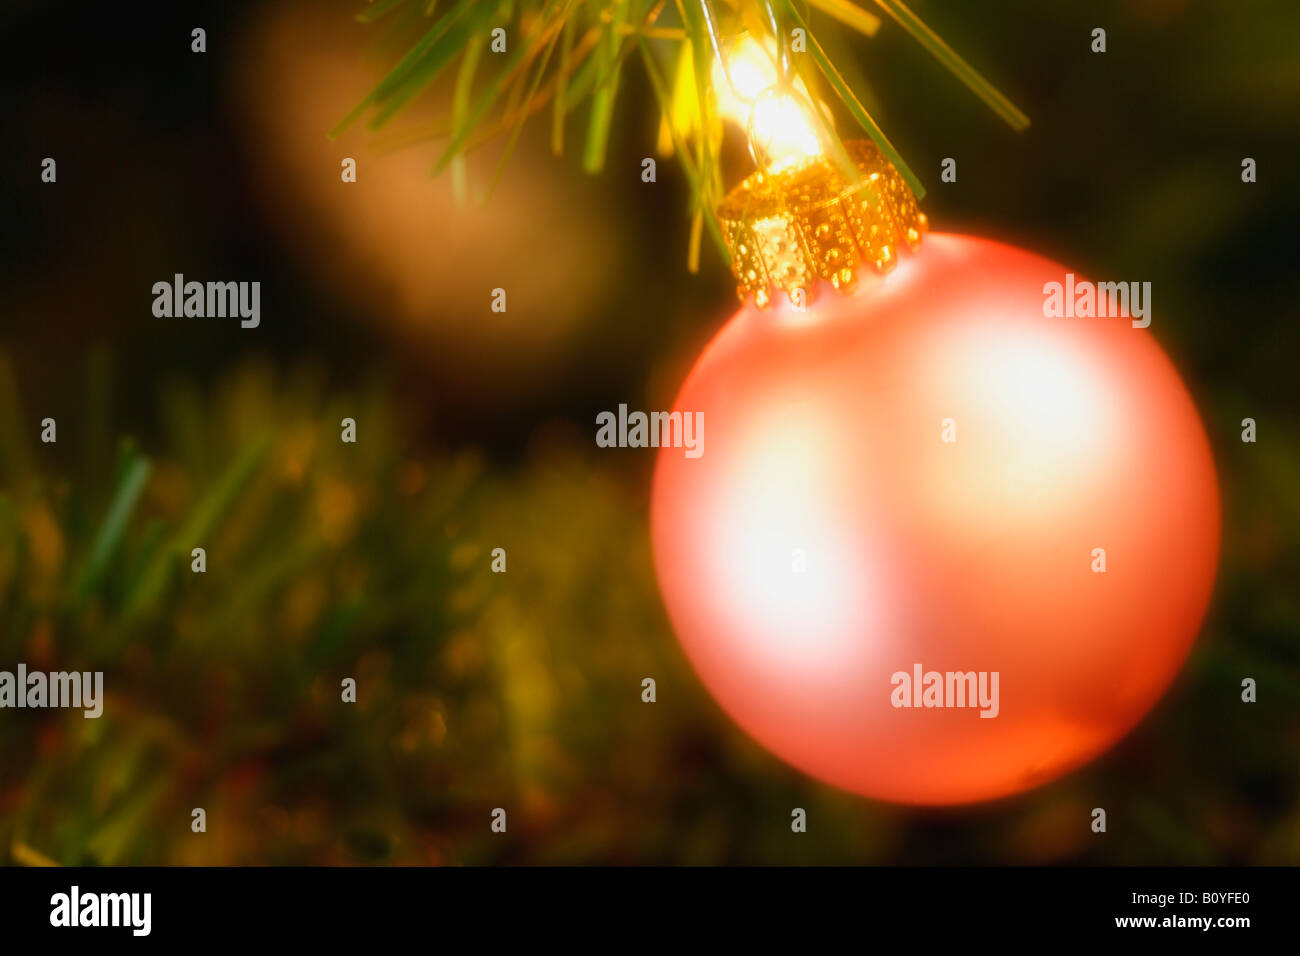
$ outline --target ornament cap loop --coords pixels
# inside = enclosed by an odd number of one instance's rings
[[[900,248],[916,249],[928,224],[903,178],[872,142],[863,140],[844,144],[860,178],[851,180],[837,164],[823,157],[795,167],[758,171],[736,186],[719,205],[717,212],[742,299],[752,292],[757,306],[767,306],[776,288],[793,297],[799,289],[805,301],[813,296],[817,281],[822,278],[843,293],[855,287],[861,265],[868,263],[881,273],[894,268]]]

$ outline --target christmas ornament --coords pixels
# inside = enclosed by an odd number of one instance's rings
[[[1212,589],[1219,536],[1218,492],[1210,450],[1193,402],[1151,333],[1126,317],[1046,317],[1045,292],[1075,271],[1009,245],[966,236],[930,234],[904,181],[872,144],[849,144],[857,178],[828,158],[763,170],[732,192],[718,212],[745,304],[706,348],[680,391],[674,410],[702,414],[709,445],[698,459],[670,447],[659,452],[651,506],[655,561],[665,605],[688,658],[721,707],[766,749],[818,779],[866,796],[914,804],[955,804],[1010,795],[1053,779],[1107,749],[1147,713],[1174,677],[1194,640]]]

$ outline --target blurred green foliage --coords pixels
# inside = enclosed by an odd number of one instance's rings
[[[283,376],[258,363],[242,365],[209,393],[172,385],[162,398],[167,437],[147,452],[124,438],[110,461],[110,425],[101,413],[54,445],[24,445],[31,428],[4,428],[0,462],[0,661],[47,669],[104,670],[107,704],[98,721],[74,711],[7,711],[0,725],[0,855],[15,862],[134,864],[600,862],[1297,862],[1300,858],[1297,594],[1284,585],[1299,569],[1300,507],[1261,507],[1295,492],[1300,461],[1276,445],[1242,446],[1231,467],[1253,494],[1232,496],[1223,601],[1177,688],[1139,730],[1103,760],[1038,792],[988,807],[926,813],[874,804],[809,781],[758,749],[720,715],[679,654],[659,608],[645,527],[645,487],[613,457],[596,458],[584,436],[561,426],[540,431],[525,464],[511,471],[421,447],[406,430],[401,405],[384,384],[333,395],[309,367]],[[108,359],[99,354],[85,377],[88,409],[108,407],[112,390]],[[0,421],[25,422],[9,363],[0,363]],[[1090,835],[1087,814],[1097,804],[1109,809],[1111,833]],[[810,832],[794,839],[787,824],[792,806],[809,810]],[[1259,680],[1260,703],[1239,703],[1240,676]],[[508,835],[490,834],[492,808],[508,809]],[[340,442],[339,421],[356,418],[358,444]],[[207,572],[190,571],[190,548],[207,548]],[[642,703],[640,680],[657,678],[658,703]],[[357,679],[358,703],[342,703],[340,681]],[[193,807],[207,810],[207,833],[190,832]],[[491,573],[491,550],[506,549],[507,573]],[[55,451],[84,463],[65,473]]]

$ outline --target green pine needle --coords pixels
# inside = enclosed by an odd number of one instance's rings
[[[103,574],[109,560],[116,553],[129,519],[146,485],[151,469],[150,461],[135,450],[132,445],[124,447],[123,460],[116,489],[77,586],[76,600],[82,600]]]
[[[1030,125],[1030,119],[958,55],[931,29],[900,0],[876,0],[879,6],[887,12],[936,58],[1016,131],[1022,131]]]

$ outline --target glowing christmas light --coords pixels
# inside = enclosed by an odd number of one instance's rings
[[[782,80],[774,44],[760,44],[748,34],[738,40],[728,52],[725,64],[720,60],[714,62],[713,84],[719,116],[737,124],[745,131],[756,150],[761,151],[762,162],[770,168],[777,169],[804,162],[821,155],[822,147],[811,111],[812,101],[801,79]]]

